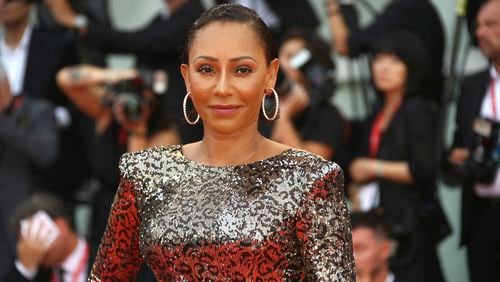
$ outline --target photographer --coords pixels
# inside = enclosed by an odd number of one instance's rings
[[[456,128],[453,144],[448,158],[450,166],[447,171],[448,181],[451,185],[459,183],[463,188],[461,245],[467,247],[467,251],[470,277],[471,281],[496,281],[500,276],[498,265],[500,261],[500,254],[498,247],[498,239],[500,235],[500,228],[497,223],[500,218],[500,181],[498,165],[498,133],[500,118],[500,101],[500,35],[500,0],[492,0],[487,2],[481,7],[477,16],[477,26],[475,32],[478,41],[478,45],[482,52],[491,62],[489,69],[467,77],[462,81],[461,92],[457,105]],[[476,122],[478,117],[484,118],[482,122]]]
[[[331,33],[332,43],[339,54],[355,57],[361,54],[369,54],[372,50],[373,44],[386,34],[399,30],[404,30],[412,33],[419,37],[424,44],[424,47],[430,59],[431,65],[430,71],[425,80],[426,82],[425,87],[431,91],[425,93],[430,100],[440,104],[441,102],[443,87],[443,77],[442,72],[445,47],[445,39],[444,30],[439,15],[430,0],[391,0],[379,15],[367,26],[359,29],[348,25],[347,18],[343,15],[343,11],[350,11],[357,0],[326,0],[326,10]]]
[[[82,40],[90,46],[107,53],[118,53],[133,54],[137,56],[137,68],[154,69],[161,69],[166,71],[168,78],[168,86],[166,95],[159,102],[163,104],[164,110],[171,116],[179,131],[183,143],[201,139],[201,126],[192,127],[183,122],[181,109],[182,99],[186,93],[184,84],[179,71],[180,59],[180,51],[185,39],[188,29],[204,10],[200,0],[164,0],[165,10],[161,12],[144,27],[135,31],[120,31],[90,19],[78,14],[72,9],[67,0],[43,0],[50,9],[58,23],[69,28],[77,29]]]
[[[279,53],[279,58],[285,79],[277,89],[281,96],[279,117],[276,121],[272,130],[271,138],[290,146],[303,149],[317,154],[327,159],[336,159],[342,141],[344,120],[336,108],[331,104],[330,99],[334,89],[333,74],[334,64],[330,57],[328,46],[318,37],[309,35],[306,31],[297,29],[291,31],[284,36]]]
[[[93,176],[99,181],[100,187],[93,203],[92,227],[90,240],[92,252],[96,251],[106,225],[106,221],[119,179],[118,160],[124,152],[140,150],[153,146],[176,144],[180,142],[176,129],[170,121],[160,103],[156,103],[158,97],[152,91],[161,87],[161,79],[150,79],[157,74],[148,74],[135,70],[113,70],[100,68],[86,65],[65,68],[57,74],[58,83],[75,105],[94,122],[86,123],[84,139],[86,154]],[[155,86],[159,83],[160,87]]]

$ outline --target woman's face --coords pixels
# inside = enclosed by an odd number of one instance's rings
[[[375,56],[372,63],[372,68],[373,80],[376,88],[383,93],[399,93],[403,94],[405,86],[407,75],[407,70],[406,66],[403,61],[393,54],[388,54],[382,53]]]
[[[188,65],[182,64],[181,69],[187,89],[191,94],[191,98],[198,113],[203,121],[205,132],[212,131],[219,133],[238,133],[246,129],[256,129],[258,121],[262,98],[265,93],[269,93],[269,89],[274,87],[279,63],[276,58],[269,65],[266,61],[264,49],[253,29],[248,24],[225,22],[214,22],[204,27],[198,31],[191,45]]]
[[[279,53],[280,64],[284,73],[285,73],[287,77],[297,82],[303,81],[303,76],[301,72],[290,65],[290,61],[301,49],[305,48],[305,43],[302,39],[296,38],[291,38],[283,43],[280,48]]]

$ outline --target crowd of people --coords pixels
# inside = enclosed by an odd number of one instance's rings
[[[371,23],[361,28],[356,22],[355,6],[349,1],[326,0],[324,6],[331,42],[318,35],[319,18],[308,0],[215,1],[209,8],[199,0],[164,0],[165,8],[140,30],[123,32],[112,27],[106,19],[70,0],[0,0],[0,127],[0,281],[167,281],[288,279],[330,281],[446,281],[437,252],[438,244],[452,232],[437,194],[438,177],[463,189],[461,244],[467,247],[470,281],[496,281],[500,275],[497,265],[500,261],[500,227],[490,224],[500,217],[499,139],[500,77],[500,0],[472,1],[477,7],[474,34],[480,49],[490,63],[487,70],[464,78],[460,87],[453,144],[444,153],[438,152],[439,114],[446,111],[444,64],[445,34],[440,17],[431,0],[392,0]],[[336,89],[336,56],[368,56],[375,101],[363,120],[348,120],[333,102]],[[110,69],[88,54],[126,53],[137,56],[137,64],[131,69]],[[74,208],[83,204],[91,206],[90,229],[80,235],[74,224]],[[48,11],[53,25],[35,24],[29,19],[35,8]]]

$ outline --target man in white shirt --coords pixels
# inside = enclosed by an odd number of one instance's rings
[[[26,65],[28,55],[28,51],[32,30],[28,23],[29,14],[33,4],[22,1],[13,1],[6,4],[2,4],[2,9],[0,11],[0,18],[5,30],[5,34],[0,40],[0,55],[1,61],[7,73],[11,88],[12,93],[17,96],[22,92],[24,75],[25,75]]]
[[[461,94],[457,106],[456,129],[454,140],[449,157],[449,161],[452,165],[450,176],[458,176],[463,180],[462,229],[461,245],[467,245],[469,269],[471,281],[498,281],[500,274],[500,227],[500,171],[496,160],[492,172],[492,181],[487,181],[479,175],[487,171],[484,165],[470,167],[470,159],[482,150],[486,144],[479,143],[481,139],[473,130],[473,125],[478,118],[488,119],[496,123],[500,122],[500,20],[500,0],[490,0],[481,7],[477,16],[477,25],[475,33],[478,40],[478,46],[491,63],[489,69],[467,77],[462,81]],[[486,158],[494,158],[496,150],[500,149],[498,138],[493,137],[494,151]]]
[[[394,274],[390,271],[388,262],[392,251],[392,243],[390,238],[388,229],[384,221],[383,217],[375,212],[359,212],[351,214],[352,235],[354,256],[356,267],[356,280],[359,282],[396,282]]]
[[[18,228],[17,258],[6,281],[31,281],[42,282],[46,281],[69,282],[81,282],[86,281],[88,274],[89,247],[85,239],[79,236],[73,228],[71,219],[64,203],[59,199],[49,194],[35,194],[18,208],[16,214],[16,220]]]

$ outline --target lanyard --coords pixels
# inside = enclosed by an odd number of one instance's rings
[[[371,131],[369,142],[369,154],[370,158],[376,158],[379,150],[380,145],[380,141],[382,133],[382,116],[383,110],[381,110],[377,115],[373,124]],[[394,107],[392,110],[391,114],[391,118],[394,113],[398,110],[401,105],[401,99]]]
[[[491,101],[493,117],[496,121],[497,117],[496,101],[495,86],[495,78],[492,77],[491,80],[491,87],[490,85],[491,90],[490,93],[491,97]]]

